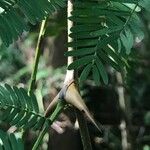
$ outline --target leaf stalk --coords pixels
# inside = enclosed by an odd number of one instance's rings
[[[36,77],[38,68],[39,61],[41,54],[42,50],[41,52],[41,47],[44,37],[46,23],[46,19],[42,21],[39,34],[37,43],[35,53],[35,58],[32,72],[31,77],[30,83],[28,91],[29,96],[30,95],[32,90],[34,89],[36,81]]]
[[[41,142],[44,136],[48,130],[49,128],[52,124],[57,118],[59,115],[63,110],[65,106],[65,101],[61,100],[59,100],[59,101],[56,108],[50,117],[51,118],[48,118],[45,122],[43,126],[43,128],[38,137],[32,149],[33,150],[37,150],[40,145]]]

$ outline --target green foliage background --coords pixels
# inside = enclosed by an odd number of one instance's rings
[[[131,123],[136,129],[132,130],[135,147],[137,149],[145,150],[150,149],[149,143],[150,139],[149,135],[150,129],[150,112],[149,91],[150,83],[149,72],[150,74],[149,65],[150,65],[149,58],[150,53],[149,48],[150,33],[149,26],[150,22],[149,17],[150,2],[147,0],[114,0],[101,2],[87,0],[89,1],[76,1],[72,15],[69,19],[74,22],[74,27],[72,27],[70,36],[74,39],[72,43],[60,42],[63,46],[73,47],[73,51],[65,53],[66,56],[73,56],[77,58],[67,69],[79,69],[81,86],[83,83],[83,94],[89,105],[93,104],[94,108],[91,107],[95,115],[102,124],[106,125],[106,129],[101,137],[103,137],[105,142],[101,144],[95,144],[95,149],[121,149],[121,141],[120,130],[110,121],[110,129],[105,122],[101,112],[104,108],[106,114],[107,110],[99,97],[94,97],[99,100],[98,106],[100,106],[102,110],[95,106],[96,102],[91,100],[89,89],[85,90],[84,85],[88,85],[98,89],[97,85],[101,85],[102,91],[108,88],[104,84],[111,86],[111,90],[116,89],[116,79],[114,73],[114,69],[125,75],[124,82],[125,86],[128,93],[131,110]],[[0,54],[0,79],[2,83],[9,83],[4,86],[0,86],[1,117],[0,119],[4,130],[8,129],[10,126],[15,125],[20,128],[29,129],[32,127],[37,130],[48,120],[43,115],[44,110],[43,101],[43,96],[45,104],[51,95],[53,95],[53,89],[59,89],[62,85],[66,67],[55,68],[52,62],[53,56],[50,55],[56,50],[54,42],[58,39],[62,40],[67,28],[66,23],[66,14],[65,9],[58,10],[65,6],[67,2],[60,0],[38,0],[38,2],[34,0],[0,0],[0,35],[1,39]],[[37,76],[37,89],[35,93],[37,98],[33,94],[30,98],[24,88],[10,87],[8,84],[26,88],[28,87],[31,70],[31,64],[33,64],[34,49],[36,44],[39,24],[45,17],[49,17],[46,30],[45,41],[43,48],[43,54],[40,61],[39,70]],[[2,138],[1,146],[6,145],[4,137],[8,140],[12,140],[13,144],[8,148],[4,146],[5,149],[16,149],[13,145],[17,146],[14,134],[7,135],[1,131],[0,134]],[[106,96],[100,95],[103,100],[107,99]],[[58,50],[57,56],[63,57]],[[93,130],[89,131],[94,135]],[[61,63],[62,67],[66,63]],[[56,9],[59,13],[55,14]],[[29,99],[32,99],[32,105]],[[113,101],[111,101],[110,104],[113,105]],[[118,121],[121,119],[118,116]],[[16,43],[19,36],[20,38]],[[28,119],[28,125],[26,122]],[[6,122],[8,123],[6,127]]]

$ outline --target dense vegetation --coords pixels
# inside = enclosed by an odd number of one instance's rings
[[[64,141],[65,146],[60,148],[56,142],[46,137],[46,133],[52,134],[57,137],[56,133],[53,131],[49,133],[48,130],[51,126],[58,132],[64,132],[63,129],[70,130],[74,130],[75,118],[78,119],[81,138],[84,150],[99,149],[121,149],[125,150],[129,149],[150,150],[150,104],[149,100],[150,96],[149,92],[150,82],[149,71],[150,61],[149,63],[150,47],[149,43],[150,35],[149,25],[150,23],[149,18],[150,0],[107,0],[103,1],[97,0],[73,0],[49,0],[0,0],[0,36],[1,40],[0,51],[0,79],[2,83],[0,86],[0,121],[1,125],[0,136],[0,149],[12,150],[21,149],[51,149],[72,149]],[[82,149],[79,140],[75,145],[74,149]],[[63,121],[61,114],[67,115],[67,120]],[[27,143],[27,142],[32,143],[32,148]],[[95,121],[90,113],[94,114]],[[78,136],[78,131],[73,134]],[[65,57],[68,57],[67,65]],[[68,125],[62,124],[66,121]],[[81,95],[86,100],[81,99]],[[85,101],[88,106],[85,105]]]

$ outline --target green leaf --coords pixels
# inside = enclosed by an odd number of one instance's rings
[[[124,27],[122,26],[113,26],[111,27],[107,27],[100,30],[94,31],[90,33],[90,35],[95,37],[96,36],[101,36],[107,34],[113,33],[114,32],[119,31]]]
[[[5,45],[8,46],[20,36],[23,32],[24,31],[28,31],[29,29],[28,23],[35,24],[38,22],[40,22],[48,16],[60,8],[66,6],[66,0],[50,0],[52,1],[46,0],[12,0],[1,0],[0,4],[0,8],[3,9],[3,12],[1,12],[0,17],[0,37]]]
[[[95,62],[100,74],[102,78],[104,83],[107,84],[108,84],[108,76],[104,67],[102,63],[98,57],[96,57],[96,61]]]
[[[68,18],[75,23],[71,29],[71,33],[69,36],[74,40],[67,45],[73,49],[73,51],[66,52],[66,56],[72,56],[77,59],[69,66],[69,69],[76,69],[82,67],[83,71],[84,79],[88,77],[86,73],[85,67],[88,71],[90,70],[87,66],[90,64],[95,64],[97,67],[100,76],[105,84],[108,84],[108,76],[105,68],[102,62],[106,63],[111,66],[116,70],[122,72],[123,69],[128,66],[127,61],[128,59],[126,54],[129,54],[134,43],[134,40],[138,38],[142,39],[143,35],[141,31],[141,27],[139,18],[137,14],[141,9],[138,5],[134,12],[134,9],[137,4],[138,0],[112,0],[110,5],[110,0],[100,1],[87,1],[78,1],[74,3],[74,9],[71,14],[73,15]],[[94,75],[95,80],[98,80],[98,76]]]
[[[37,130],[41,128],[39,127],[42,127],[45,121],[45,118],[43,117],[39,117],[37,122],[33,128],[33,130]]]
[[[139,3],[140,7],[141,6],[148,11],[150,11],[150,1],[148,0],[140,0]]]
[[[123,68],[127,65],[126,64],[122,59],[117,53],[107,46],[103,48],[106,53],[117,63],[118,63],[121,68]]]
[[[134,39],[132,34],[130,30],[131,29],[126,28],[128,29],[125,29],[125,33],[123,34],[122,32],[120,35],[121,41],[126,50],[126,54],[130,54],[131,50],[132,46],[133,48]]]
[[[11,149],[13,150],[17,150],[19,148],[18,145],[17,140],[14,134],[10,134],[9,137],[9,139],[11,143]]]
[[[1,115],[0,120],[8,123],[19,128],[22,128],[27,129],[35,127],[37,123],[37,125],[36,129],[38,130],[41,126],[39,126],[43,124],[37,122],[40,121],[40,118],[44,118],[44,122],[45,122],[47,118],[43,116],[44,115],[39,113],[39,108],[36,97],[35,96],[32,92],[30,97],[29,95],[28,95],[26,90],[22,88],[13,87],[13,89],[10,85],[6,84],[4,85],[6,86],[0,86],[0,105]]]
[[[100,58],[101,58],[109,64],[115,69],[119,72],[121,71],[121,69],[119,65],[120,64],[118,64],[110,57],[102,51],[101,52],[100,50],[98,54]]]
[[[65,53],[65,56],[82,56],[94,53],[95,51],[94,47],[90,48],[92,47],[88,48],[82,48],[75,50],[69,51]]]
[[[92,68],[93,79],[94,79],[96,85],[98,86],[102,83],[100,81],[100,76],[99,71],[96,65],[95,64]]]
[[[80,82],[82,82],[86,80],[91,70],[92,66],[92,64],[90,64],[86,66],[83,70],[80,76]]]
[[[0,131],[0,138],[3,143],[4,149],[7,150],[11,150],[11,147],[9,143],[8,137],[5,132],[4,133],[1,129]]]
[[[24,147],[23,140],[15,135],[14,133],[10,133],[10,134],[3,132],[5,131],[0,130],[0,141],[1,139],[0,145],[0,149],[9,150],[24,150]]]
[[[72,64],[71,63],[68,67],[69,70],[74,69],[76,69],[85,65],[91,62],[92,62],[92,61],[94,58],[94,56],[86,56],[81,58],[77,60],[75,60]]]

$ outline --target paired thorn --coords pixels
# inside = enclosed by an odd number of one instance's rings
[[[62,89],[53,100],[48,107],[45,113],[45,115],[47,118],[50,114],[52,110],[57,104],[59,100],[65,100],[66,102],[67,103],[72,105],[79,110],[84,113],[91,123],[93,123],[93,124],[100,132],[102,131],[101,128],[103,128],[98,126],[98,125],[92,116],[85,103],[78,91],[77,89],[74,81],[72,81],[70,82],[63,87]]]

